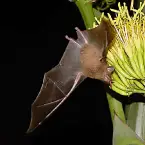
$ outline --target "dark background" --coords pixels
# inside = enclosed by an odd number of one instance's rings
[[[31,104],[35,99],[40,89],[42,82],[44,73],[48,71],[58,63],[67,45],[68,41],[64,37],[66,34],[71,37],[76,38],[76,33],[74,28],[77,26],[81,29],[85,29],[83,21],[79,12],[75,4],[70,2],[67,0],[61,1],[46,1],[49,3],[39,2],[30,3],[25,1],[20,3],[16,3],[15,7],[12,6],[6,7],[3,15],[5,20],[2,28],[1,26],[1,31],[3,47],[1,49],[0,65],[1,69],[0,74],[1,93],[0,118],[0,145],[10,145],[14,144],[25,145],[39,145],[54,144],[54,142],[64,143],[68,144],[72,142],[77,143],[81,142],[82,143],[93,144],[112,145],[112,124],[103,83],[97,80],[87,79],[75,90],[65,102],[54,114],[32,133],[27,135],[26,132],[29,126],[31,114]]]

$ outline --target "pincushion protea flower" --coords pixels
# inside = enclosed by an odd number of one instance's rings
[[[110,9],[117,14],[116,18],[112,19],[110,14],[108,14],[108,16],[117,33],[116,37],[114,40],[114,42],[110,48],[107,54],[107,60],[109,64],[110,65],[114,67],[115,69],[114,73],[112,75],[113,80],[112,89],[118,93],[122,95],[128,96],[134,93],[138,93],[145,94],[145,16],[143,12],[141,12],[144,6],[145,6],[145,2],[141,4],[139,9],[137,10],[132,9],[134,13],[133,16],[130,16],[127,8],[126,3],[122,7],[119,2],[118,4],[119,10]]]

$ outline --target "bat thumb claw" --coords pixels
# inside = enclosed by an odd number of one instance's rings
[[[70,39],[67,34],[66,36],[65,34],[65,38],[68,40],[70,40]]]
[[[80,32],[81,30],[77,27],[75,27],[75,30]]]

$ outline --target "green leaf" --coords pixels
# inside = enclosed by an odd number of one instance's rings
[[[115,114],[114,119],[114,124],[113,139],[113,145],[145,145],[145,140],[144,142],[141,138],[140,139],[137,135],[127,124],[123,123],[123,121],[121,121],[119,117]]]
[[[138,136],[141,136],[139,137],[145,140],[145,103],[139,102],[134,102],[134,103],[126,105],[125,109],[126,119],[127,124],[136,132],[137,135],[138,133]]]

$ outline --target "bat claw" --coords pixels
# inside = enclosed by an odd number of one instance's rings
[[[77,27],[75,27],[75,30],[81,32],[81,30]]]
[[[70,41],[71,38],[70,37],[69,38],[67,34],[65,37],[65,38]]]
[[[67,34],[65,37],[65,38],[70,41],[76,44],[80,47],[81,47],[79,43],[72,38],[70,36],[69,38]]]
[[[68,35],[67,35],[64,37],[68,40],[76,43],[76,41],[72,38],[68,37]]]
[[[66,35],[65,37],[65,38],[70,41],[77,43],[73,38],[67,36],[69,35]]]

